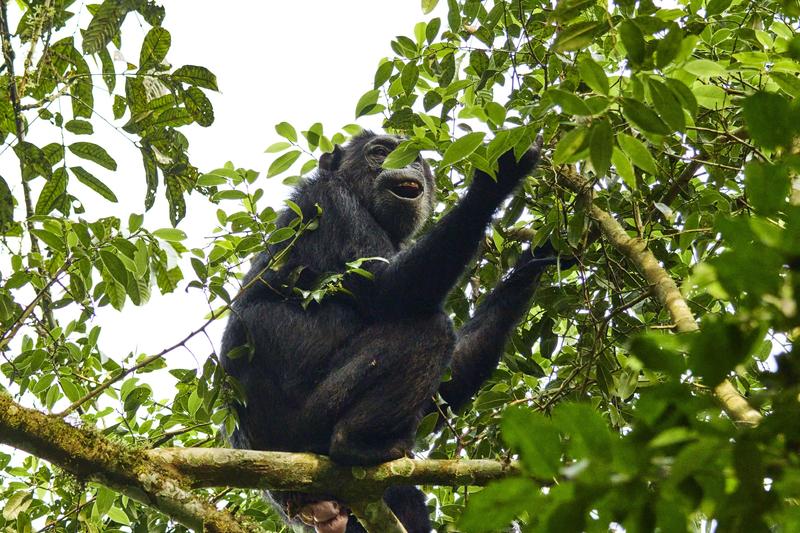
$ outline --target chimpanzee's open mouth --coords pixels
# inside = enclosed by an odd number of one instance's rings
[[[423,186],[419,181],[411,179],[403,179],[394,182],[389,186],[389,190],[396,196],[406,199],[414,199],[419,197],[423,192]]]

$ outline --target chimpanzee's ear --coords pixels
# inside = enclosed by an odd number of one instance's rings
[[[321,154],[318,164],[320,169],[328,171],[336,171],[340,165],[344,150],[337,144],[334,148],[333,152]]]

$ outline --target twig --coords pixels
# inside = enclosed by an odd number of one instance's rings
[[[20,142],[24,140],[25,132],[22,116],[20,100],[14,68],[15,53],[11,44],[11,36],[8,24],[7,1],[0,0],[0,39],[2,43],[2,53],[8,69],[8,89],[13,113],[17,138]],[[30,219],[34,214],[30,185],[24,178],[25,162],[24,157],[19,156],[20,174],[23,187],[23,193],[26,212],[26,224],[30,241],[31,249],[34,253],[40,253],[38,240],[33,232],[33,223]],[[49,328],[53,329],[55,325],[49,292],[45,292],[41,300],[41,307]]]

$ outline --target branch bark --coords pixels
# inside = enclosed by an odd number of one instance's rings
[[[286,490],[335,494],[344,499],[362,499],[370,495],[379,494],[389,486],[399,484],[423,484],[457,486],[466,485],[481,486],[520,472],[518,464],[491,460],[415,460],[404,458],[367,468],[340,466],[323,456],[306,453],[242,450],[219,448],[162,448],[146,451],[149,457],[169,465],[185,477],[193,488],[216,487],[220,486],[244,488]]]
[[[323,456],[300,453],[201,448],[177,448],[138,450],[113,442],[93,430],[72,426],[63,420],[20,405],[7,395],[0,393],[0,443],[9,445],[44,459],[82,479],[98,482],[162,512],[174,520],[194,530],[215,533],[238,533],[262,531],[257,525],[233,517],[230,513],[216,509],[212,504],[191,493],[191,489],[218,486],[257,489],[289,490],[314,493],[333,494],[347,504],[370,533],[405,533],[405,529],[380,497],[388,486],[399,484],[481,485],[521,472],[517,464],[490,460],[421,460],[401,459],[368,468],[339,466]]]
[[[606,239],[635,265],[652,288],[655,297],[669,312],[679,332],[693,332],[699,329],[694,316],[673,279],[661,265],[642,239],[629,236],[623,227],[612,215],[595,205],[593,201],[591,185],[577,173],[570,169],[564,169],[559,175],[559,183],[583,197],[589,215],[597,224]],[[759,411],[750,406],[729,381],[725,380],[714,388],[715,395],[724,409],[734,420],[747,425],[757,425],[763,418]]]
[[[339,466],[324,456],[302,453],[202,448],[166,448],[148,450],[148,456],[178,470],[195,488],[220,486],[244,488],[286,490],[334,495],[348,505],[367,531],[374,533],[405,533],[403,526],[380,498],[376,499],[374,495],[380,495],[391,485],[410,485],[425,484],[454,486],[469,485],[481,485],[521,472],[517,464],[490,460],[413,460],[405,458],[368,468]]]
[[[62,420],[22,406],[12,400],[10,396],[0,393],[0,443],[9,445],[47,460],[82,479],[96,481],[164,513],[174,520],[194,530],[218,533],[241,533],[263,531],[260,527],[237,519],[227,512],[218,510],[214,506],[191,493],[189,484],[177,470],[148,456],[144,451],[131,449],[113,442],[92,430],[74,427]]]

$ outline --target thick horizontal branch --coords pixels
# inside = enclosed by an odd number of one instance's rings
[[[189,484],[178,471],[148,457],[146,453],[115,443],[93,430],[75,427],[58,418],[19,405],[6,394],[0,393],[0,442],[44,459],[83,479],[96,481],[162,512],[174,520],[196,531],[227,533],[239,533],[264,531],[255,525],[239,521],[227,512],[219,510],[210,503],[191,493]]]
[[[381,493],[388,486],[399,484],[421,484],[454,486],[467,485],[483,485],[519,472],[518,464],[491,460],[415,460],[404,458],[367,468],[339,466],[324,456],[302,453],[242,450],[219,448],[162,448],[147,451],[150,458],[162,461],[180,472],[194,488],[218,486],[299,491],[334,494],[345,499],[361,499],[367,496]]]
[[[691,332],[699,329],[694,316],[672,277],[661,265],[642,239],[630,236],[613,216],[593,203],[591,185],[577,173],[566,168],[559,176],[561,184],[584,197],[588,214],[600,228],[603,235],[617,250],[636,266],[651,287],[656,298],[669,312],[679,332]],[[715,394],[725,410],[734,420],[747,425],[757,425],[763,416],[747,402],[729,381],[725,380],[715,388]]]

